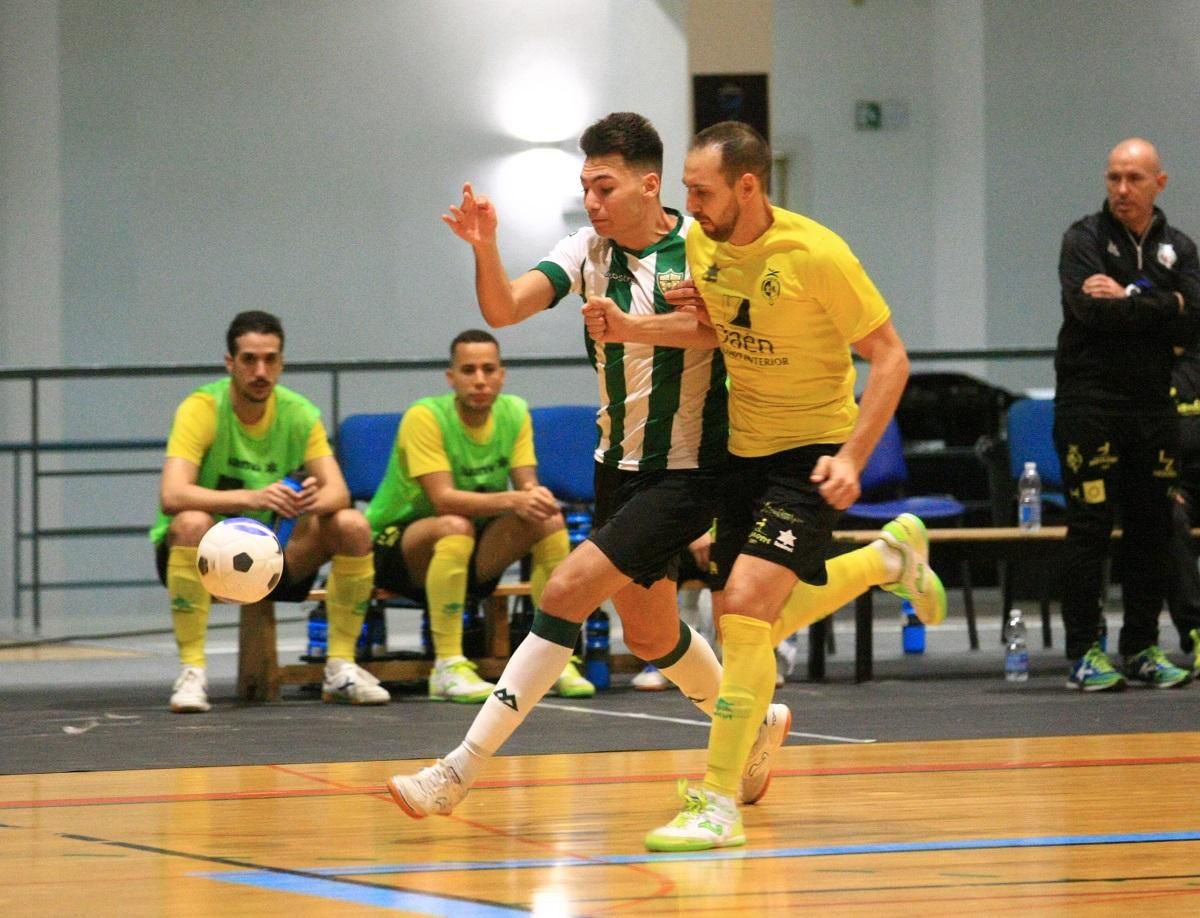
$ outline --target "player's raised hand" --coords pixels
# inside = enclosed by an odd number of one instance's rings
[[[458,237],[474,247],[494,240],[498,221],[494,206],[486,196],[475,196],[470,182],[464,184],[462,202],[458,205],[450,205],[450,214],[443,214],[442,219]]]

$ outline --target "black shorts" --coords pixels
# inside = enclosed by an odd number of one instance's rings
[[[405,597],[424,606],[427,602],[424,583],[415,581],[410,574],[401,547],[403,534],[406,528],[417,520],[412,520],[402,523],[395,523],[384,527],[377,536],[374,543],[375,586]],[[481,583],[476,578],[476,558],[483,533],[493,519],[477,521],[475,527],[475,544],[468,566],[467,597],[474,599],[482,599],[492,595],[503,574]]]
[[[816,444],[754,458],[730,456],[721,490],[721,504],[711,556],[709,584],[713,590],[722,590],[738,554],[751,555],[786,567],[807,583],[820,586],[827,582],[825,563],[832,540],[832,532],[842,514],[826,502],[810,479],[813,467],[821,456],[835,454],[839,446],[835,444]]]
[[[280,579],[276,586],[265,599],[282,602],[301,602],[305,601],[314,584],[319,572],[315,570],[309,576],[291,582],[285,555],[284,566]],[[159,581],[165,588],[169,551],[166,537],[155,547],[155,561]]]
[[[641,586],[648,587],[664,577],[675,577],[679,553],[711,527],[715,513],[721,473],[719,469],[662,470],[643,472],[625,471],[597,463],[595,477],[596,504],[591,539],[619,570]]]

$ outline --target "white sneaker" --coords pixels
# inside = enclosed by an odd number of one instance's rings
[[[394,800],[404,812],[413,818],[419,819],[432,814],[447,815],[465,798],[469,789],[463,783],[457,772],[443,761],[439,759],[434,765],[426,767],[412,775],[394,775],[387,781],[387,789]]]
[[[736,802],[731,798],[700,788],[686,788],[686,781],[680,781],[680,788],[685,806],[671,822],[647,834],[644,841],[646,848],[651,851],[677,852],[706,850],[714,848],[744,845],[746,839],[741,818]]]
[[[658,669],[648,664],[642,672],[638,673],[631,681],[633,688],[640,691],[662,691],[668,688],[671,683]]]
[[[795,634],[779,643],[775,649],[775,655],[777,671],[776,676],[776,688],[782,687],[796,667],[799,657],[799,648],[795,641]]]
[[[771,778],[772,756],[782,745],[790,729],[792,719],[790,709],[780,702],[769,705],[767,713],[744,767],[741,790],[743,804],[754,805],[766,794]]]
[[[390,701],[390,694],[380,684],[377,678],[351,661],[343,660],[330,660],[325,664],[322,692],[322,701],[329,703],[346,703],[362,705],[374,705],[385,704]]]
[[[429,677],[428,694],[431,699],[451,701],[459,703],[483,703],[495,689],[495,685],[481,679],[477,674],[478,666],[461,655],[437,661]]]
[[[211,707],[208,699],[206,669],[185,664],[174,684],[170,702],[171,711],[177,713],[199,713],[208,712]]]
[[[926,527],[918,517],[910,513],[903,513],[882,527],[881,539],[900,554],[902,565],[900,577],[895,582],[882,584],[883,589],[910,601],[920,622],[930,626],[940,625],[946,616],[947,602],[944,587],[938,575],[930,568],[928,563],[929,543]]]

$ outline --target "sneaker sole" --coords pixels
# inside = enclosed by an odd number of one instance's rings
[[[648,851],[675,853],[701,851],[729,847],[736,847],[744,845],[746,841],[746,837],[744,833],[718,841],[710,840],[693,840],[676,838],[672,837],[668,838],[656,837],[652,833],[645,838],[644,845]]]
[[[1095,685],[1083,685],[1069,679],[1066,683],[1066,689],[1087,692],[1091,692],[1121,690],[1125,689],[1126,683],[1123,679],[1115,681],[1109,684]]]
[[[388,698],[376,700],[357,700],[341,695],[323,692],[321,697],[323,702],[329,704],[345,704],[365,706],[374,706],[387,704],[390,700],[390,695]]]
[[[642,685],[633,684],[632,686],[636,691],[649,692],[655,692],[666,691],[670,686],[669,682],[668,684]]]
[[[174,713],[182,714],[197,713],[205,713],[211,710],[211,704],[172,704],[169,709]]]
[[[784,727],[780,734],[779,742],[773,746],[770,752],[772,756],[781,748],[787,736],[790,732],[792,721],[792,713],[789,707],[788,712]],[[752,799],[743,800],[744,805],[754,805],[761,801],[766,794],[770,786],[774,769],[772,768],[760,792]]]
[[[429,700],[439,702],[447,702],[463,704],[483,704],[492,693],[492,689],[487,692],[479,695],[461,696],[452,696],[436,694],[431,694],[428,696]]]
[[[392,777],[388,779],[386,786],[389,793],[393,800],[405,814],[414,819],[423,819],[427,815],[414,810],[404,797],[402,792],[394,782],[395,776]]]

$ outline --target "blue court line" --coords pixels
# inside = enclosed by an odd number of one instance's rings
[[[477,902],[458,900],[436,895],[367,887],[328,880],[264,871],[252,871],[243,873],[194,874],[261,889],[304,895],[350,903],[450,918],[508,918],[530,915],[529,910]]]
[[[527,910],[451,899],[435,895],[386,890],[319,878],[323,877],[417,874],[453,871],[503,870],[652,864],[685,861],[724,861],[920,852],[1200,841],[1200,831],[1079,835],[880,843],[856,845],[758,849],[731,848],[687,853],[647,853],[590,857],[513,859],[492,862],[464,861],[387,865],[355,865],[303,868],[304,876],[269,871],[218,871],[192,874],[200,877],[261,888],[363,904],[416,911],[451,918],[487,918],[528,914]]]

